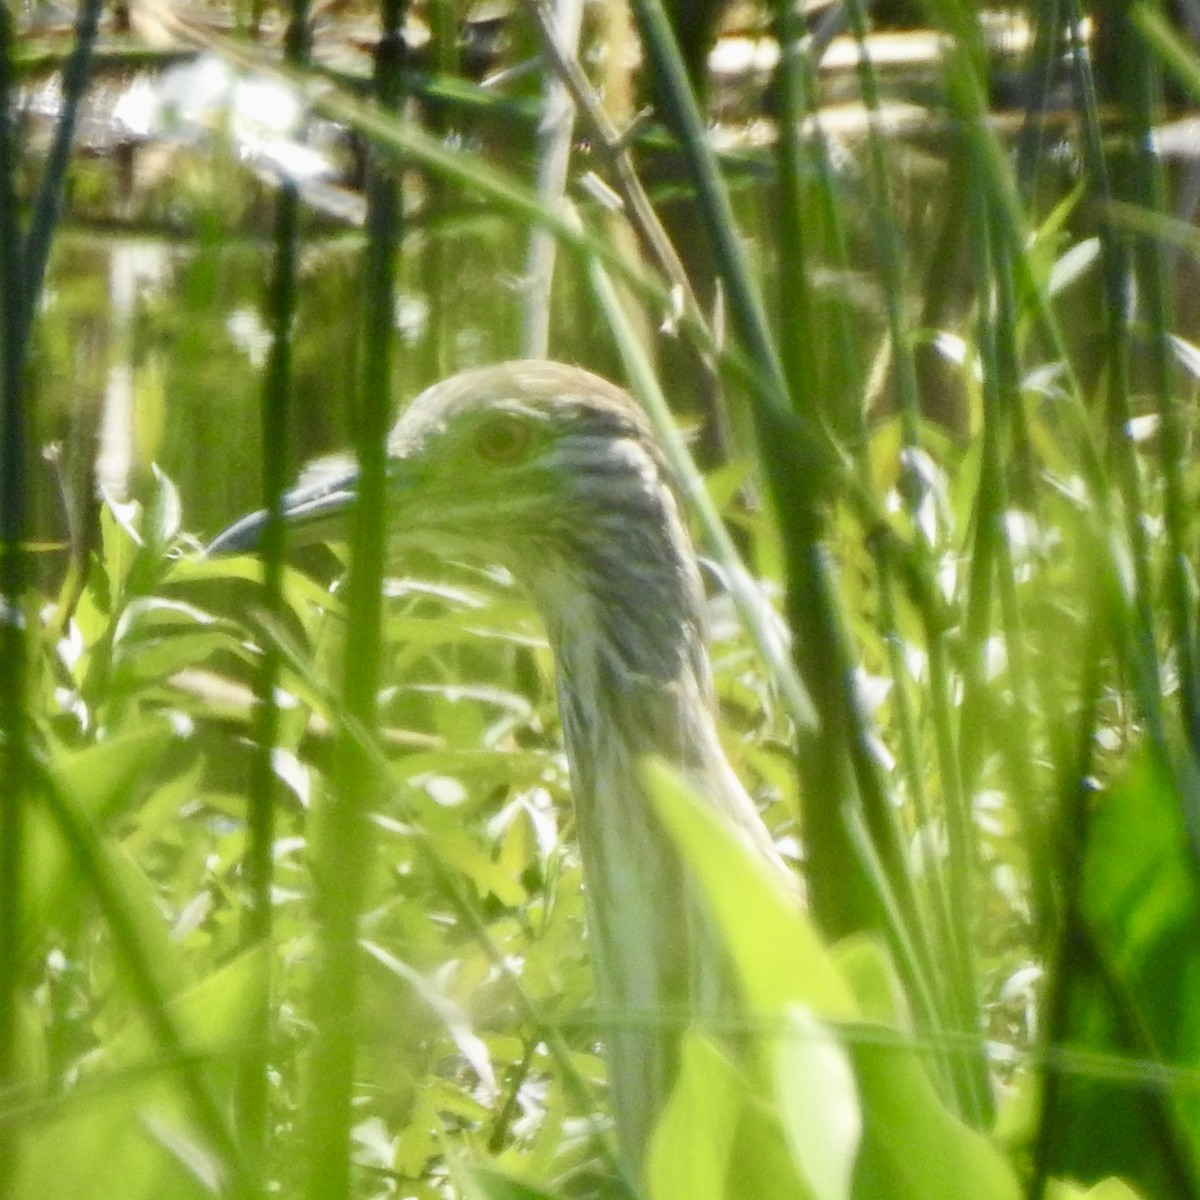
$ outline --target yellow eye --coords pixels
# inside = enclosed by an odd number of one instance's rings
[[[479,427],[476,438],[476,447],[481,457],[498,464],[511,464],[521,459],[529,447],[532,434],[528,423],[511,414],[498,414],[491,417]]]

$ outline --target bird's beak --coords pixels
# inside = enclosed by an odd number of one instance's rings
[[[291,544],[307,544],[316,542],[340,540],[345,536],[346,518],[355,498],[358,479],[357,468],[343,461],[337,474],[320,469],[321,477],[309,480],[307,474],[296,487],[283,497],[283,518]],[[252,551],[258,548],[268,520],[267,510],[259,510],[243,516],[216,536],[205,550],[208,557]]]

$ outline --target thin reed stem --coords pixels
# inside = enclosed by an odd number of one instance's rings
[[[800,734],[808,881],[815,912],[826,931],[837,934],[868,928],[886,928],[886,919],[867,870],[850,839],[848,814],[857,806],[878,807],[884,795],[867,721],[855,695],[851,652],[825,547],[818,498],[829,481],[830,443],[808,397],[791,397],[769,324],[740,245],[738,228],[681,55],[659,0],[633,0],[635,17],[699,200],[699,208],[727,296],[731,322],[743,350],[760,372],[759,386],[751,395],[759,453],[780,525],[786,557],[788,619],[794,633],[797,666],[814,701],[821,724],[820,735]]]
[[[929,715],[933,727],[947,839],[946,884],[952,918],[952,939],[945,948],[954,964],[948,975],[957,1027],[964,1032],[978,1028],[979,1010],[975,990],[974,935],[975,841],[969,801],[963,787],[954,719],[953,682],[945,621],[927,606],[922,606],[928,659]],[[887,150],[879,119],[880,105],[878,86],[869,51],[866,20],[861,0],[851,0],[848,6],[851,27],[859,47],[859,81],[869,116],[867,147],[871,184],[868,201],[874,226],[878,230],[879,264],[888,334],[895,371],[897,400],[904,447],[910,457],[907,469],[912,473],[921,450],[921,411],[912,333],[906,314],[903,249],[888,191]],[[985,1063],[976,1055],[970,1060],[959,1059],[954,1063],[958,1106],[980,1124],[991,1109]],[[902,480],[901,493],[911,518],[915,568],[930,584],[935,576],[935,549],[919,512],[919,487]],[[935,588],[927,588],[927,595],[937,595]]]
[[[24,248],[24,309],[19,342],[23,345],[27,343],[47,266],[52,239],[61,213],[76,124],[76,116],[91,74],[94,47],[104,0],[83,0],[78,11],[75,30],[75,43],[62,69],[62,104],[51,147],[42,171],[39,190],[32,209],[32,217]]]
[[[245,869],[248,902],[243,923],[243,944],[264,947],[263,989],[254,1016],[249,1052],[240,1066],[238,1099],[239,1129],[248,1160],[261,1173],[265,1163],[270,1117],[269,1059],[273,1019],[273,888],[276,809],[279,788],[274,765],[275,745],[280,730],[277,695],[282,663],[277,648],[270,642],[264,648],[257,686],[255,746],[249,783]],[[278,191],[275,209],[274,266],[265,305],[272,339],[263,378],[262,419],[263,504],[268,514],[261,541],[263,565],[263,604],[266,612],[278,618],[284,611],[285,534],[282,499],[292,471],[287,452],[292,405],[292,345],[297,296],[300,201],[295,185],[285,181]],[[302,65],[308,54],[308,0],[293,0],[287,38],[287,56],[292,65]]]
[[[561,207],[568,179],[576,110],[564,83],[552,69],[546,73],[543,86],[542,115],[538,129],[538,159],[535,190],[544,208],[552,210]],[[522,353],[525,357],[542,358],[549,354],[551,311],[557,244],[550,230],[537,224],[530,230],[525,269]],[[543,34],[572,59],[577,55],[583,8],[581,0],[557,0],[552,12],[545,14],[549,23]]]
[[[26,416],[22,385],[24,284],[21,268],[22,250],[14,186],[17,174],[11,59],[13,47],[12,9],[6,5],[0,8],[0,733],[4,742],[0,765],[0,1093],[20,1094],[18,1006],[21,992],[23,919],[22,883],[25,855],[25,805],[29,790],[29,735],[25,704],[27,676],[24,612],[27,581],[26,552]],[[0,1200],[12,1196],[19,1164],[16,1130],[0,1121]]]
[[[320,925],[319,958],[312,992],[313,1043],[305,1113],[309,1140],[307,1193],[311,1200],[342,1200],[352,1195],[350,1139],[358,1033],[359,921],[373,859],[373,840],[368,817],[380,800],[379,781],[357,742],[343,731],[338,738],[330,794],[319,815],[314,875]],[[399,185],[388,162],[373,155],[368,182],[368,243],[364,265],[364,370],[356,442],[359,474],[351,529],[342,692],[348,714],[366,731],[375,729],[381,653],[382,587],[386,540],[386,436],[392,413],[391,395],[395,260],[400,239]],[[398,0],[383,0],[381,11],[383,34],[377,48],[375,83],[380,106],[393,113],[401,103],[405,48],[401,35],[405,6]]]

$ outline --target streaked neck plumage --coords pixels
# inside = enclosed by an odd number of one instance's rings
[[[696,560],[672,493],[659,478],[657,462],[638,442],[622,447],[628,478],[615,504],[610,480],[606,480],[605,501],[586,514],[576,510],[566,525],[574,542],[560,555],[526,565],[524,580],[546,624],[555,657],[560,710],[572,779],[580,849],[588,895],[588,924],[620,1142],[637,1170],[676,1071],[680,1025],[728,1009],[733,997],[723,952],[672,843],[661,829],[643,787],[640,758],[659,755],[682,773],[705,799],[740,825],[768,856],[774,854],[761,823],[721,751],[713,716],[711,672],[705,648],[704,598]]]

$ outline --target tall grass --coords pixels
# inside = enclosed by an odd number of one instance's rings
[[[710,249],[729,331],[701,310],[664,235],[635,152],[590,104],[578,68],[560,67],[649,255],[624,251],[599,207],[543,205],[521,177],[421,128],[399,42],[403,6],[385,3],[373,98],[312,89],[313,108],[352,128],[369,148],[360,387],[351,402],[361,486],[343,588],[326,587],[287,565],[278,505],[285,478],[302,212],[289,187],[278,196],[263,403],[265,507],[273,511],[263,563],[201,559],[162,475],[136,508],[102,506],[98,546],[62,638],[29,573],[27,358],[97,9],[85,5],[59,133],[28,219],[20,209],[13,128],[0,126],[0,289],[4,295],[0,476],[4,778],[0,809],[0,1196],[374,1195],[917,1198],[1200,1195],[1195,1006],[1200,688],[1196,678],[1195,335],[1175,317],[1176,251],[1195,254],[1196,237],[1171,220],[1152,134],[1163,117],[1161,64],[1197,92],[1195,57],[1151,7],[1102,12],[1094,46],[1123,46],[1120,63],[1088,53],[1078,4],[1044,5],[1031,61],[1044,84],[1059,46],[1080,167],[1066,194],[1043,201],[1034,151],[1053,136],[1034,87],[1017,155],[992,129],[986,44],[975,5],[930,0],[927,20],[943,36],[937,109],[948,147],[933,167],[947,200],[913,205],[902,183],[919,151],[894,132],[862,0],[845,6],[865,124],[850,167],[818,100],[821,73],[792,4],[771,8],[783,52],[771,91],[781,130],[765,163],[774,185],[751,230],[659,0],[631,7],[696,234]],[[680,1077],[640,1181],[626,1177],[608,1142],[575,855],[545,649],[523,603],[491,575],[461,564],[399,564],[386,586],[385,432],[392,416],[395,272],[445,248],[407,233],[400,181],[445,202],[468,193],[508,227],[548,231],[562,248],[559,286],[581,297],[605,355],[651,412],[746,626],[718,620],[715,659],[727,750],[804,872],[808,908],[775,891],[674,779],[650,769],[661,814],[704,886],[750,1004],[745,1030],[686,1030]],[[666,336],[690,339],[744,435],[736,463],[703,476],[668,419],[672,390],[657,357]],[[285,62],[181,22],[176,31],[230,59],[305,84],[306,10],[295,6]],[[257,714],[180,687],[181,669],[257,676]],[[444,78],[433,90],[506,121],[512,110]],[[253,740],[248,801],[222,771]],[[258,585],[251,619],[229,614],[230,589]],[[777,595],[788,642],[763,599]]]

